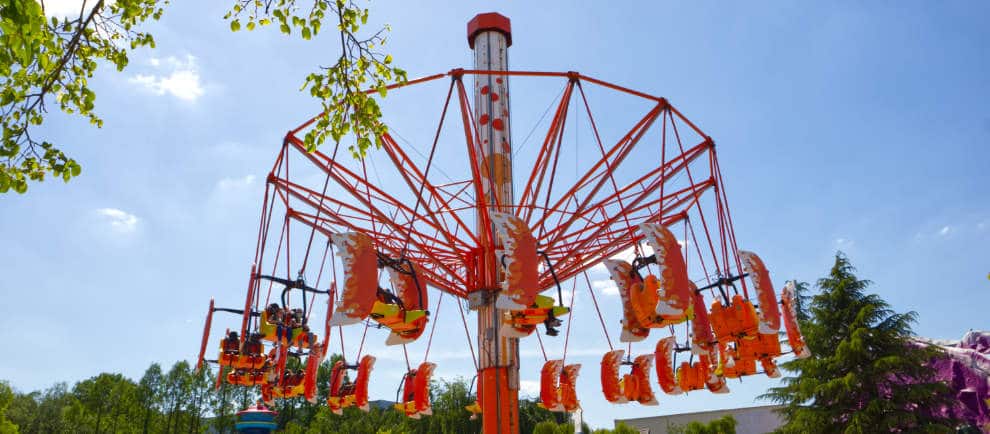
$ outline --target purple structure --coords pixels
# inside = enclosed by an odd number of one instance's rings
[[[954,408],[946,409],[947,414],[967,422],[990,434],[990,371],[990,331],[969,331],[960,341],[941,341],[918,339],[922,343],[937,345],[945,351],[946,357],[933,361],[931,366],[937,373],[937,377],[949,384],[956,394],[958,402]]]

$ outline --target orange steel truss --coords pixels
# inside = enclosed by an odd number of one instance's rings
[[[273,276],[284,267],[286,283],[303,275],[308,261],[315,233],[327,239],[335,233],[356,232],[371,237],[380,257],[408,260],[423,283],[460,299],[470,299],[478,314],[478,389],[484,432],[518,432],[518,339],[497,335],[500,312],[491,301],[502,277],[497,251],[502,246],[492,222],[491,212],[513,213],[528,225],[547,264],[540,269],[539,288],[543,292],[579,275],[605,259],[627,252],[641,253],[643,237],[637,226],[648,221],[671,227],[683,222],[683,241],[696,253],[694,266],[704,273],[707,289],[728,279],[741,281],[743,294],[748,295],[734,236],[714,141],[665,99],[575,72],[516,71],[476,56],[476,69],[455,69],[389,87],[390,96],[431,85],[440,104],[421,103],[422,113],[440,113],[430,142],[419,143],[431,150],[417,159],[392,128],[380,137],[381,150],[371,150],[388,164],[369,168],[369,159],[356,159],[339,143],[325,145],[323,149],[309,152],[302,138],[322,113],[288,132],[267,180],[256,254],[243,314],[242,336],[247,334],[253,313],[263,309],[262,290],[267,287],[270,295],[273,280],[262,275],[264,269]],[[533,80],[560,92],[548,110],[550,120],[538,130],[539,145],[522,159],[512,147],[507,99],[510,80]],[[473,37],[501,33],[501,57],[511,41],[507,18],[482,14],[469,25],[469,44],[476,50],[483,45]],[[589,146],[579,152],[584,165],[565,181],[562,155],[577,155],[564,133],[570,124],[581,122],[590,133]],[[594,110],[587,94],[592,90],[633,100],[644,110],[630,117],[627,110]],[[289,231],[300,224],[310,236],[304,255],[290,256]],[[600,129],[602,116],[625,127],[609,141]],[[321,281],[323,261],[314,288],[329,286]],[[380,182],[381,172],[386,172],[387,184]],[[473,83],[474,95],[466,88]]]

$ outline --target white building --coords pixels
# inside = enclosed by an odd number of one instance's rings
[[[736,434],[759,434],[771,432],[783,424],[783,419],[774,411],[781,406],[773,405],[720,410],[629,419],[616,419],[616,423],[622,422],[644,434],[668,434],[668,427],[684,426],[691,422],[695,421],[704,423],[730,415],[737,421]]]

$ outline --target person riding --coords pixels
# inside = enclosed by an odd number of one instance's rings
[[[236,331],[230,331],[227,337],[223,340],[222,345],[222,349],[225,354],[238,354],[239,352],[240,342],[238,334]]]

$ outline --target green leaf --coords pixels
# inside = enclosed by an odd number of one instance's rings
[[[240,24],[239,20],[235,19],[230,22],[230,27],[231,31],[236,32],[240,30]]]

